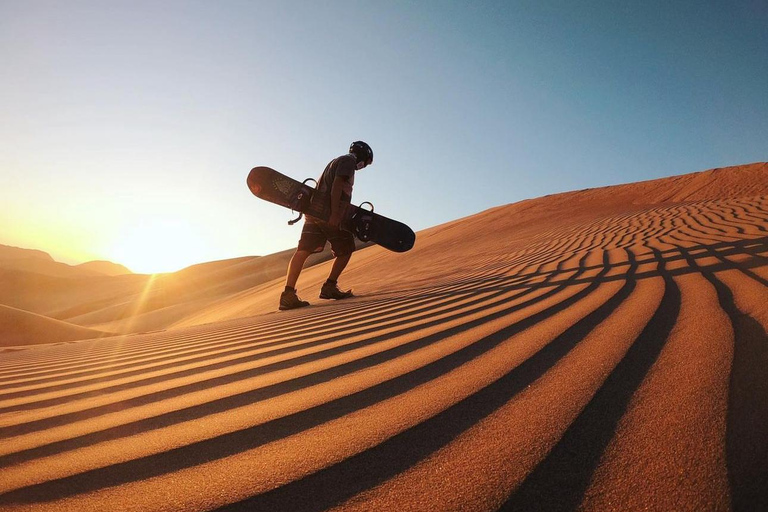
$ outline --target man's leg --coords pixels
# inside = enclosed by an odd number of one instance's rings
[[[351,258],[351,253],[342,256],[336,257],[333,264],[328,280],[330,281],[337,282],[339,277],[347,265]]]
[[[286,278],[286,286],[295,289],[298,278],[308,257],[310,256],[311,252],[304,250],[298,250],[298,248],[290,261]]]
[[[354,296],[351,290],[345,291],[339,290],[337,282],[339,277],[349,262],[354,248],[354,242],[350,235],[349,240],[345,241],[333,240],[335,259],[327,281],[322,287],[320,297],[322,299],[342,299]]]
[[[351,258],[351,253],[347,253],[347,254],[336,257],[327,281],[321,288],[320,299],[345,299],[353,296],[352,290],[344,291],[339,290],[337,282],[339,277]]]
[[[286,280],[286,290],[281,294],[279,308],[281,310],[288,310],[308,306],[311,304],[300,299],[296,293],[295,286],[306,260],[311,253],[310,251],[297,249],[289,264]]]

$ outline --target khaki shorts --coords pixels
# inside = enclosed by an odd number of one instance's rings
[[[325,247],[326,242],[330,242],[333,254],[336,257],[348,255],[355,251],[354,236],[350,232],[331,227],[328,223],[317,220],[312,220],[306,219],[304,225],[298,247],[299,250],[306,251],[313,253],[321,252]]]

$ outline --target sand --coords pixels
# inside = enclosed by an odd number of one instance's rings
[[[329,270],[328,261],[304,270],[298,292],[314,306],[293,312],[275,312],[286,255],[268,265],[251,258],[206,264],[160,279],[132,275],[70,278],[41,274],[22,282],[18,269],[6,270],[18,293],[2,295],[0,332],[19,341],[0,355],[0,510],[670,510],[768,510],[768,164],[760,163],[632,184],[566,193],[515,203],[419,232],[414,250],[400,255],[373,246],[356,252],[341,281],[357,293],[356,298],[330,303],[315,298]],[[107,337],[102,331],[127,333]]]
[[[26,346],[38,344],[46,344],[110,336],[114,333],[103,332],[83,327],[26,311],[0,304],[0,347],[19,346]]]

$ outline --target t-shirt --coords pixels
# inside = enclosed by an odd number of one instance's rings
[[[342,192],[342,203],[351,203],[351,198],[357,162],[356,157],[351,154],[345,154],[334,159],[327,165],[320,178],[313,197],[313,202],[318,201],[322,201],[324,210],[330,213],[330,205],[331,191],[334,180],[339,176],[345,176],[349,178],[344,185]]]

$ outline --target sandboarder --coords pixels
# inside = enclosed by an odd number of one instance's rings
[[[297,249],[290,262],[287,273],[285,291],[281,294],[279,310],[288,310],[308,306],[309,302],[301,300],[298,296],[295,287],[306,260],[313,253],[322,252],[327,241],[331,243],[332,252],[335,258],[329,277],[321,288],[320,299],[343,299],[353,296],[352,290],[343,291],[338,288],[338,278],[348,263],[355,248],[354,235],[339,228],[346,208],[350,204],[355,172],[372,164],[373,152],[369,145],[362,141],[355,141],[350,145],[349,153],[333,159],[326,167],[319,180],[313,200],[324,201],[331,214],[328,222],[306,215],[304,225]]]

